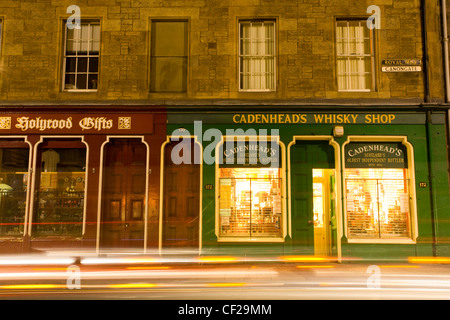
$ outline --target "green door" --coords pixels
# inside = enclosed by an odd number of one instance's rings
[[[295,145],[291,147],[291,211],[292,235],[292,250],[293,254],[306,255],[314,255],[314,224],[313,201],[313,169],[333,169],[335,160],[333,147],[329,145],[328,141],[298,141]]]

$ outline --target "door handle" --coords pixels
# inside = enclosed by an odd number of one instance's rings
[[[312,220],[308,220],[308,224],[309,226],[314,225],[314,221]]]
[[[124,226],[124,228],[128,228],[129,227],[129,223],[125,223]]]

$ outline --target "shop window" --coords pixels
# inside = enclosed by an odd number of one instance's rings
[[[346,206],[348,239],[403,239],[412,237],[412,227],[410,201],[411,194],[410,189],[410,181],[408,173],[406,158],[406,149],[400,144],[385,144],[369,143],[351,144],[346,147],[346,164],[350,167],[345,169]]]
[[[226,161],[231,159],[224,159],[218,170],[219,180],[219,236],[225,238],[231,237],[242,238],[282,238],[282,171],[279,165],[279,146],[267,148],[256,145],[255,150],[267,150],[273,156],[272,160],[277,160],[275,165],[267,166],[256,160],[250,165],[252,155],[248,152],[252,149],[248,140],[241,150],[247,150],[241,153],[246,160],[239,164],[239,152],[232,155],[230,150],[236,150],[240,148],[232,146],[229,150],[228,143],[224,152],[226,156],[230,155],[233,161]]]
[[[169,21],[152,21],[151,40],[151,86],[150,90],[153,92],[187,92],[187,72],[188,50],[188,21]]]
[[[28,166],[29,168],[29,147],[25,142],[17,140],[0,140],[0,236],[13,237],[22,236],[24,231],[25,214],[27,201],[27,194],[29,183]]]
[[[80,29],[75,28],[71,29],[66,26],[65,33],[63,71],[63,89],[69,91],[89,90],[96,91],[98,86],[99,66],[100,42],[100,25],[99,21],[84,22],[82,21]]]
[[[274,91],[276,87],[275,67],[276,61],[275,32],[275,21],[241,21],[239,24],[239,30],[240,42],[239,57],[240,89],[244,91]]]
[[[86,167],[86,147],[80,140],[48,140],[39,145],[37,157],[36,183],[32,234],[36,237],[39,236],[81,236],[84,209]]]
[[[375,89],[375,62],[374,58],[375,50],[374,30],[367,27],[366,20],[338,20],[336,30],[337,69],[338,87],[338,91],[371,91]]]

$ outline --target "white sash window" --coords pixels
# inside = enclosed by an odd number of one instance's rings
[[[240,38],[239,63],[240,63],[240,89],[244,91],[274,91],[276,87],[275,67],[276,61],[275,34],[275,21],[241,21],[239,26]]]
[[[366,20],[346,20],[348,21],[337,20],[336,35],[337,65],[338,91],[372,91],[375,89],[374,54],[374,35],[373,30],[369,29],[366,24]]]

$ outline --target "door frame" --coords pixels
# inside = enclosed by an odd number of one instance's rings
[[[145,185],[145,195],[144,218],[144,240],[143,253],[146,253],[147,249],[148,227],[148,203],[149,181],[149,177],[150,171],[149,167],[150,153],[150,146],[145,140],[144,136],[121,135],[119,136],[106,136],[106,140],[102,144],[100,148],[99,178],[98,200],[97,217],[97,221],[96,254],[100,253],[101,230],[102,206],[103,180],[104,158],[105,148],[106,144],[110,143],[112,139],[141,139],[141,142],[145,145],[147,150],[146,154]]]
[[[329,135],[306,136],[302,135],[294,135],[292,141],[288,144],[287,151],[287,170],[288,192],[288,197],[289,201],[287,201],[288,209],[288,233],[291,238],[292,236],[292,223],[291,219],[292,211],[291,177],[291,147],[294,146],[297,141],[328,141],[330,145],[334,148],[335,162],[335,174],[336,180],[335,184],[336,198],[336,207],[337,239],[337,256],[338,262],[341,262],[342,256],[341,246],[342,230],[342,204],[341,200],[342,198],[341,185],[342,187],[341,178],[341,167],[340,148],[339,143],[335,141],[333,136]]]
[[[183,139],[188,138],[194,141],[200,148],[200,173],[199,177],[200,181],[199,186],[199,243],[198,254],[201,255],[202,243],[202,198],[203,166],[203,148],[202,143],[198,141],[198,137],[193,135],[168,135],[166,139],[161,146],[160,173],[160,188],[159,211],[159,224],[158,247],[158,251],[161,256],[162,253],[163,229],[164,189],[164,170],[165,166],[164,162],[165,150],[165,146],[170,143],[172,138]]]

